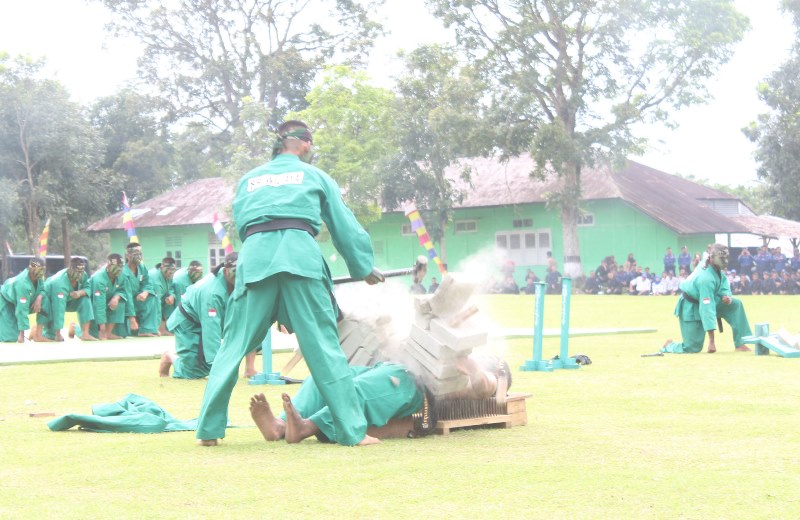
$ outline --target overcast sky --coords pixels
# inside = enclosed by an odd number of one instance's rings
[[[674,115],[674,119],[680,126],[675,130],[649,127],[642,130],[651,141],[651,148],[645,156],[633,159],[666,172],[692,175],[725,184],[746,184],[754,182],[756,165],[752,159],[754,147],[739,130],[766,109],[757,98],[756,85],[787,58],[794,34],[790,19],[778,11],[779,0],[737,0],[736,6],[751,19],[752,29],[739,46],[733,60],[722,68],[710,87],[714,99],[709,104],[691,108]],[[75,99],[84,103],[101,96],[111,94],[136,74],[137,42],[113,40],[102,30],[108,16],[104,8],[95,2],[87,6],[85,0],[0,0],[0,50],[13,54],[23,53],[47,58],[49,71],[69,89]],[[393,34],[377,43],[370,69],[372,76],[384,75],[396,68],[395,51],[399,48],[412,49],[422,43],[442,40],[443,34],[438,23],[427,14],[422,0],[388,0],[380,18]]]

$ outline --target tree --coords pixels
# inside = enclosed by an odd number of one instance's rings
[[[767,212],[793,220],[800,220],[800,22],[800,1],[787,1],[783,3],[785,10],[793,15],[798,39],[793,48],[790,59],[758,86],[759,98],[770,108],[771,112],[759,115],[757,120],[742,130],[746,136],[757,145],[755,155],[758,165],[757,175],[767,183],[769,206]]]
[[[642,151],[643,141],[633,134],[632,124],[668,120],[669,111],[702,101],[708,96],[703,84],[727,60],[748,26],[748,20],[734,9],[732,0],[524,0],[506,3],[494,0],[426,0],[436,16],[455,29],[457,41],[486,78],[493,83],[494,112],[509,114],[517,112],[518,118],[508,119],[508,134],[515,138],[497,141],[504,155],[515,155],[527,148],[536,160],[535,176],[556,175],[563,179],[563,188],[550,199],[560,207],[563,231],[564,273],[574,277],[582,275],[577,229],[582,168],[606,158],[619,162],[629,153]]]
[[[65,219],[78,213],[83,219],[94,213],[97,198],[103,199],[103,182],[94,175],[99,164],[100,139],[90,126],[79,105],[69,100],[68,93],[59,82],[38,78],[43,62],[20,57],[0,70],[0,170],[4,178],[13,180],[22,209],[21,219],[24,224],[29,250],[35,250],[41,227],[40,219],[46,215]],[[0,57],[0,62],[8,62],[8,56]]]
[[[363,72],[356,72],[345,66],[337,66],[327,70],[319,84],[307,96],[308,107],[301,111],[287,115],[287,119],[301,119],[310,125],[314,132],[315,165],[329,173],[341,186],[349,205],[364,226],[378,220],[382,214],[379,201],[382,161],[398,151],[393,139],[397,114],[394,96],[391,91],[369,85],[369,78]]]
[[[248,102],[262,105],[268,117],[261,125],[273,126],[289,110],[303,108],[310,83],[324,64],[335,58],[359,60],[380,30],[379,25],[369,20],[368,15],[381,0],[227,0],[223,1],[187,0],[166,3],[161,0],[95,0],[102,2],[114,16],[111,26],[112,31],[133,35],[144,44],[144,53],[140,61],[140,72],[143,80],[157,89],[163,99],[170,99],[172,111],[178,120],[202,123],[226,147],[230,142],[232,133],[242,125],[242,110]]]
[[[453,207],[464,199],[465,193],[457,184],[458,178],[446,176],[446,169],[457,164],[459,158],[483,154],[489,150],[492,140],[483,123],[485,85],[472,67],[460,65],[453,50],[439,45],[419,47],[405,56],[405,69],[396,86],[397,98],[395,137],[397,153],[386,161],[382,167],[383,202],[389,208],[397,208],[407,201],[413,201],[422,213],[431,238],[439,244],[440,257],[446,263],[446,249],[443,239],[447,224],[452,219]],[[459,180],[469,183],[470,174],[469,169],[459,169]]]

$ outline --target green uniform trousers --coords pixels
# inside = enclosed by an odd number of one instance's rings
[[[679,319],[683,342],[673,342],[663,347],[660,352],[671,353],[699,353],[703,348],[706,334],[699,313],[699,304],[690,302],[682,297],[678,300],[675,312]],[[726,321],[732,329],[735,346],[743,345],[742,336],[753,335],[743,305],[739,299],[733,298],[730,304],[719,303],[716,307],[717,316]]]
[[[173,378],[186,379],[200,379],[209,375],[212,366],[203,360],[202,364],[199,359],[199,351],[201,336],[201,326],[193,323],[187,319],[182,319],[170,330],[174,335],[177,358],[173,364]]]
[[[9,303],[2,298],[0,298],[0,342],[16,342],[19,336],[19,332],[17,318],[14,305]]]
[[[112,332],[116,334],[117,328],[121,324],[126,321],[125,314],[125,301],[121,301],[115,310],[106,309],[106,324],[116,324],[113,328]],[[89,329],[90,335],[94,337],[99,337],[99,326],[97,320],[93,319],[91,322]]]
[[[198,421],[197,439],[224,438],[230,397],[237,380],[240,364],[245,355],[261,345],[271,324],[278,319],[290,326],[296,335],[306,362],[322,397],[330,409],[335,427],[335,436],[330,440],[345,445],[356,445],[366,436],[367,422],[354,386],[352,373],[339,343],[335,309],[327,284],[324,280],[301,277],[285,273],[278,273],[246,287],[242,294],[230,300],[224,327],[224,341],[214,360],[205,391]]]
[[[64,316],[65,312],[76,312],[80,326],[93,320],[94,315],[91,301],[89,297],[83,297],[76,299],[67,301],[67,296],[65,295],[61,298],[56,297],[45,298],[42,306],[42,310],[49,315],[46,317],[41,313],[37,315],[37,324],[43,325],[43,336],[50,339],[55,339],[55,334],[64,327]]]
[[[139,328],[135,334],[157,334],[162,318],[161,297],[155,294],[151,294],[142,302],[137,300],[135,303],[136,314]]]
[[[413,376],[401,365],[381,363],[372,367],[350,367],[359,401],[369,426],[382,427],[392,418],[406,417],[417,411],[423,405],[423,396],[416,384]],[[303,417],[311,420],[328,440],[337,438],[336,427],[330,410],[311,376],[305,380],[292,401],[299,414]],[[285,421],[285,413],[281,416]]]

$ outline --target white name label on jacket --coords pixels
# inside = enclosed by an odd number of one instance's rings
[[[274,187],[293,184],[302,184],[304,175],[304,172],[300,171],[296,172],[289,172],[281,174],[267,174],[249,179],[248,182],[247,191],[250,192],[265,186]]]

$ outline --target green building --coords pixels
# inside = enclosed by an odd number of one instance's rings
[[[607,168],[585,169],[582,173],[582,213],[579,220],[579,236],[584,273],[598,266],[603,257],[613,255],[620,264],[632,252],[640,266],[649,266],[654,273],[661,273],[666,248],[671,247],[676,257],[685,244],[690,253],[703,252],[708,244],[719,240],[731,244],[731,236],[750,235],[758,242],[787,233],[800,237],[800,224],[780,219],[784,227],[777,231],[773,217],[758,217],[735,196],[630,161],[626,168],[616,171]],[[469,166],[473,172],[470,186],[462,185],[466,195],[444,237],[444,247],[436,246],[451,271],[477,270],[489,277],[499,275],[499,267],[510,260],[516,265],[515,279],[521,286],[528,268],[543,278],[549,251],[561,268],[563,257],[560,210],[546,206],[547,195],[557,189],[559,180],[555,178],[538,181],[529,177],[534,164],[528,155],[505,162],[484,158],[466,160],[458,167]],[[218,177],[198,181],[133,206],[131,210],[147,265],[153,265],[166,256],[172,256],[181,266],[198,259],[209,267],[216,265],[224,254],[211,226],[214,212],[225,222],[234,189]],[[411,266],[417,256],[426,254],[403,211],[386,211],[380,220],[367,228],[374,245],[377,268],[392,269]],[[109,232],[111,251],[123,252],[127,240],[120,212],[88,227],[90,232]],[[328,239],[320,245],[334,276],[347,275],[346,268]],[[440,276],[431,262],[425,285],[435,276]]]

